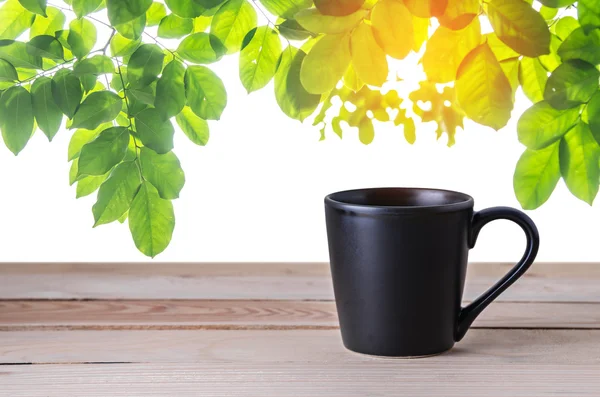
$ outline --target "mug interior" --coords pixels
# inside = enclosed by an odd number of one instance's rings
[[[409,208],[413,208],[455,207],[453,206],[466,207],[472,205],[473,201],[471,196],[458,192],[446,190],[422,188],[371,188],[367,189],[363,189],[343,191],[334,193],[327,196],[326,201],[335,204],[354,206],[377,207]]]

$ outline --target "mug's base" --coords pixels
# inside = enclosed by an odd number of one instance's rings
[[[392,355],[378,355],[366,353],[358,352],[350,349],[346,347],[347,350],[353,353],[371,358],[384,359],[390,359],[394,360],[401,359],[419,359],[432,357],[441,355],[447,353],[452,350],[453,347],[450,347],[449,349],[434,353],[422,355],[414,355],[404,356],[400,355],[396,356]]]

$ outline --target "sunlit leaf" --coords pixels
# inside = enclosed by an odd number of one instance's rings
[[[38,56],[50,59],[59,60],[63,59],[64,55],[63,48],[59,41],[53,36],[46,35],[39,35],[30,40],[26,45],[26,49],[29,54],[33,56]]]
[[[93,129],[105,122],[114,120],[121,109],[122,105],[122,100],[116,93],[109,91],[98,91],[92,93],[86,97],[77,110],[72,119],[71,128],[78,128]]]
[[[421,48],[423,44],[427,39],[429,34],[430,20],[429,18],[421,18],[413,16],[412,20],[413,32],[413,51],[418,52]]]
[[[70,22],[69,28],[69,33],[67,39],[67,41],[73,53],[76,57],[80,58],[88,54],[91,50],[96,42],[97,31],[93,23],[84,18],[80,19],[75,19]]]
[[[34,20],[35,15],[21,5],[18,0],[8,0],[0,6],[0,21],[2,22],[0,25],[0,39],[15,39],[28,29]]]
[[[587,124],[580,122],[567,133],[561,142],[560,149],[560,163],[561,173],[567,186],[572,194],[591,205],[598,192],[600,173],[599,167],[600,149]]]
[[[46,17],[46,0],[19,0],[22,6],[33,13]]]
[[[319,103],[320,95],[311,94],[301,85],[300,76],[301,66],[306,55],[304,52],[289,45],[283,52],[281,56],[281,60],[274,79],[275,95],[277,102],[280,108],[288,117],[302,121],[308,116],[313,113]]]
[[[175,14],[183,18],[193,18],[201,16],[206,10],[203,6],[193,0],[165,0],[167,7]]]
[[[537,0],[545,6],[548,7],[556,8],[560,8],[568,6],[574,3],[577,0]]]
[[[573,31],[564,41],[556,51],[563,61],[574,59],[579,59],[595,65],[600,63],[600,29],[591,30],[587,35],[583,28],[578,28]]]
[[[115,25],[115,29],[124,37],[130,40],[139,40],[144,30],[146,23],[146,17],[144,13],[142,15],[134,19],[119,25]]]
[[[240,55],[239,73],[242,84],[248,92],[256,91],[268,84],[275,74],[277,66],[277,62],[281,54],[281,42],[278,33],[274,30],[267,26],[262,26],[248,33],[251,37],[248,43],[243,46]]]
[[[547,82],[544,93],[544,99],[550,103],[555,109],[564,109],[574,107],[589,100],[594,93],[598,90],[600,74],[596,67],[586,62],[578,60],[570,60],[565,62],[552,72]]]
[[[193,31],[193,20],[189,18],[181,18],[174,14],[170,14],[162,19],[160,22],[158,30],[158,37],[167,38],[179,38],[188,34]]]
[[[448,3],[448,0],[403,0],[408,9],[416,16],[422,18],[429,18],[433,16],[439,16],[443,15]]]
[[[4,91],[0,98],[0,128],[5,145],[13,154],[17,155],[26,145],[32,135],[34,123],[34,117],[31,94],[22,86],[13,86]]]
[[[531,101],[535,103],[543,100],[543,95],[546,83],[548,79],[547,71],[542,65],[537,58],[523,57],[519,63],[519,80],[525,94]]]
[[[212,17],[208,16],[201,16],[199,17],[193,18],[193,32],[196,33],[201,32],[205,32],[206,30],[210,25],[212,21]]]
[[[77,182],[76,191],[76,198],[79,198],[87,196],[95,192],[100,186],[109,176],[110,172],[106,172],[108,173],[98,176],[88,176],[80,177]]]
[[[141,184],[141,180],[138,167],[134,161],[128,161],[120,164],[114,169],[107,180],[100,186],[96,203],[93,205],[92,210],[95,222],[94,227],[100,225],[109,223],[119,219],[124,214],[128,211],[135,196]]]
[[[182,110],[186,102],[184,81],[185,69],[183,65],[178,60],[173,60],[165,67],[161,76],[157,83],[156,90],[156,96],[154,100],[154,106],[168,118],[175,116]]]
[[[370,144],[374,138],[374,129],[372,121],[368,117],[363,118],[358,126],[359,130],[359,138],[360,142],[366,145]]]
[[[186,136],[194,143],[198,145],[203,146],[207,144],[209,139],[209,127],[207,121],[197,116],[190,108],[186,106],[182,110],[175,118],[177,123]]]
[[[83,59],[75,64],[73,68],[73,73],[78,77],[82,76],[86,74],[99,75],[109,73],[114,73],[115,69],[113,62],[111,58],[105,55],[96,55],[91,57]]]
[[[14,66],[9,62],[3,59],[0,59],[0,82],[13,82],[18,80],[18,75],[16,70]]]
[[[382,49],[390,56],[397,59],[402,59],[406,57],[412,48],[414,40],[413,35],[413,17],[403,3],[396,0],[380,0],[373,8],[371,12],[371,21],[374,34],[377,41]]]
[[[380,48],[375,39],[371,26],[365,23],[361,23],[351,34],[350,44],[352,57],[352,65],[359,78],[367,84],[375,86],[381,86],[387,80],[388,70],[388,65],[385,52]]]
[[[555,34],[559,39],[563,41],[576,29],[580,27],[579,23],[575,17],[569,16],[564,16],[559,19],[551,28],[551,32]]]
[[[592,97],[588,103],[586,108],[587,112],[589,125],[593,135],[597,142],[600,144],[600,90]]]
[[[561,60],[557,53],[557,51],[562,42],[560,40],[556,35],[552,35],[550,45],[550,54],[544,55],[538,58],[540,62],[544,67],[547,70],[551,72],[555,70],[561,63]]]
[[[80,81],[69,69],[61,69],[52,77],[52,93],[56,104],[63,114],[70,118],[72,118],[79,105],[83,95]]]
[[[451,29],[457,30],[462,29],[471,23],[471,21],[480,13],[480,5],[478,0],[449,0],[443,15],[441,15],[438,19],[441,25]]]
[[[338,35],[326,35],[317,41],[303,61],[300,73],[300,78],[303,86],[309,93],[316,94],[321,94],[329,91],[333,89],[344,74],[351,60],[350,47],[350,39],[348,34],[340,34]]]
[[[145,179],[153,185],[157,190],[161,198],[170,200],[178,198],[179,194],[185,183],[185,176],[180,164],[179,160],[175,154],[171,151],[164,154],[158,154],[152,150],[145,147],[140,150],[140,160]]]
[[[114,26],[126,23],[140,17],[145,14],[152,4],[152,0],[129,0],[125,1],[121,0],[106,0],[106,4],[108,13],[108,18],[111,24]]]
[[[152,108],[147,108],[136,114],[134,120],[137,135],[143,144],[156,152],[161,154],[169,152],[173,147],[173,139],[174,129],[170,121],[156,109]]]
[[[343,77],[344,86],[350,89],[354,92],[358,92],[364,85],[364,83],[359,77],[356,72],[354,68],[351,64],[346,71]]]
[[[351,14],[355,12],[361,8],[365,2],[365,0],[313,0],[316,7],[322,15],[341,16],[346,16]]]
[[[147,26],[155,26],[159,24],[162,19],[166,16],[166,9],[164,4],[154,1],[151,5],[146,12],[146,22]]]
[[[512,92],[511,86],[500,65],[487,43],[484,43],[470,52],[462,62],[457,72],[456,88],[457,98],[461,107],[469,118],[481,124],[492,127],[497,130],[505,126],[509,119],[513,107]]]
[[[184,59],[190,62],[204,64],[212,63],[221,59],[226,52],[226,50],[219,38],[211,34],[200,32],[189,35],[181,41],[177,49],[177,53]]]
[[[493,28],[499,39],[511,48],[521,54],[531,57],[535,57],[549,53],[550,39],[550,33],[547,25],[543,17],[528,4],[522,0],[491,0],[485,3],[488,17]]]
[[[125,127],[110,127],[99,134],[97,138],[82,147],[78,160],[78,176],[91,175],[103,175],[109,171],[123,159],[127,150],[129,139],[129,130]]]
[[[479,45],[481,41],[480,26],[479,21],[476,19],[465,28],[461,30],[452,30],[443,26],[438,27],[427,43],[425,52],[422,59],[423,67],[428,79],[435,82],[442,83],[453,81],[456,79],[456,73],[461,62],[469,52]]]
[[[127,68],[127,75],[130,85],[134,88],[141,88],[148,85],[155,80],[162,70],[163,62],[165,55],[157,45],[153,44],[142,44],[131,56]]]
[[[200,117],[204,119],[219,120],[222,113],[227,103],[227,96],[225,88],[220,78],[211,70],[202,66],[189,66],[186,71],[185,76],[185,87],[188,106]]]
[[[314,33],[325,33],[334,34],[347,32],[359,24],[367,15],[368,11],[360,9],[355,12],[345,16],[334,16],[321,14],[319,10],[315,8],[301,10],[295,16],[295,20],[303,27],[307,30]]]
[[[116,33],[112,38],[110,42],[110,48],[112,56],[121,57],[127,56],[131,54],[139,47],[141,43],[141,39],[135,40],[131,40],[125,37],[118,33]]]
[[[579,22],[584,29],[588,32],[592,30],[600,27],[600,0],[577,0],[577,13]]]
[[[101,4],[103,0],[72,0],[71,6],[77,18],[81,18],[95,11]]]
[[[141,252],[148,256],[154,257],[163,251],[168,245],[171,240],[175,224],[175,218],[172,203],[168,200],[160,198],[157,190],[151,183],[144,181],[138,191],[131,205],[128,216],[129,228],[136,246]]]
[[[44,76],[37,78],[31,87],[31,91],[33,110],[38,127],[42,130],[47,137],[50,142],[58,131],[62,121],[63,115],[62,113],[56,104],[52,92],[52,80],[48,77]]]
[[[524,112],[518,121],[517,128],[518,137],[520,142],[530,149],[536,150],[544,148],[556,141],[562,138],[577,121],[579,117],[579,108],[563,110],[554,109],[546,100],[535,104]]]
[[[289,40],[304,40],[314,35],[301,26],[296,20],[292,19],[287,19],[289,20],[284,20],[280,23],[277,26],[279,33],[285,38]]]
[[[513,185],[516,196],[523,209],[531,210],[537,208],[546,202],[554,190],[561,176],[559,158],[559,153],[560,141],[540,150],[536,150],[526,149],[517,163],[513,179]]]
[[[77,129],[73,134],[69,142],[68,151],[68,160],[70,161],[78,157],[80,153],[82,147],[93,140],[104,130],[108,128],[112,127],[112,123],[103,123],[96,128],[92,130],[82,129]]]
[[[29,37],[32,38],[41,35],[55,35],[55,32],[63,29],[64,24],[66,19],[64,13],[60,10],[54,7],[49,6],[46,10],[47,16],[46,18],[36,18],[30,28]]]
[[[212,19],[210,33],[218,38],[224,44],[228,54],[234,53],[240,50],[244,38],[248,32],[256,26],[257,22],[257,15],[253,6],[246,0],[230,0],[222,6],[219,9]]]
[[[288,19],[293,18],[296,13],[301,10],[308,8],[313,4],[312,0],[260,0],[260,2],[266,9],[270,13],[274,15],[282,17]]]

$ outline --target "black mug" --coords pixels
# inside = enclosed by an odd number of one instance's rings
[[[534,260],[540,244],[537,228],[529,217],[516,209],[505,207],[496,207],[474,212],[474,199],[466,194],[446,190],[411,188],[373,188],[332,193],[325,198],[326,220],[331,269],[336,303],[343,343],[351,351],[380,356],[415,357],[435,355],[450,350],[456,342],[461,340],[474,320],[483,309],[526,272]],[[527,248],[521,260],[511,271],[481,296],[466,307],[461,307],[469,250],[474,246],[479,232],[484,225],[495,219],[508,219],[518,224],[527,235]]]

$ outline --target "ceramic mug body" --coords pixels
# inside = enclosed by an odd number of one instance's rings
[[[350,350],[371,355],[408,357],[434,355],[448,350],[463,337],[475,317],[495,298],[527,270],[536,256],[539,239],[535,225],[526,215],[512,208],[498,207],[476,213],[473,209],[474,200],[464,193],[433,189],[393,188],[378,188],[346,191],[331,194],[325,198],[326,220],[331,269],[336,302],[343,343]],[[480,228],[492,219],[511,219],[524,228],[528,241],[528,249],[521,261],[501,280],[477,300],[465,308],[461,307],[469,250],[474,244]]]

